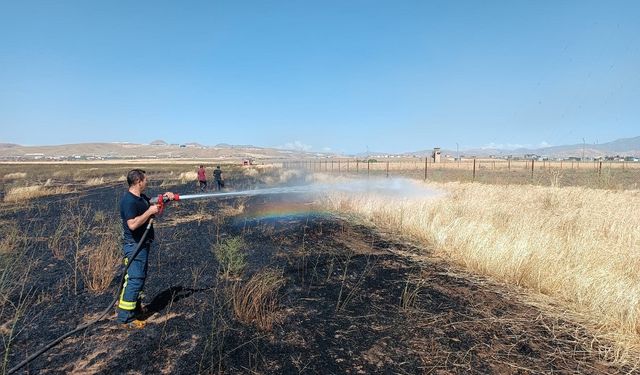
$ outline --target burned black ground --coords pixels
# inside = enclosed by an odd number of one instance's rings
[[[302,199],[286,196],[182,202],[173,204],[156,224],[156,238],[146,287],[147,327],[140,331],[125,330],[115,324],[112,317],[67,340],[24,368],[23,373],[253,373],[260,374],[283,373],[361,374],[378,373],[502,374],[507,373],[616,373],[627,370],[603,362],[582,342],[590,342],[590,335],[577,325],[551,316],[514,298],[517,291],[467,273],[439,259],[429,256],[429,249],[419,247],[347,218],[317,213]],[[3,211],[2,221],[13,221],[32,235],[23,250],[21,266],[31,265],[28,281],[30,307],[20,319],[8,356],[8,369],[50,340],[97,315],[112,300],[116,276],[109,291],[95,295],[72,283],[73,265],[69,258],[56,259],[46,245],[65,209],[85,205],[108,216],[113,230],[118,230],[117,203],[122,187],[110,186],[68,196],[42,198],[30,206]],[[266,268],[281,270],[287,283],[280,289],[274,327],[266,331],[235,319],[228,298],[229,287]],[[233,236],[241,236],[247,244],[248,267],[239,279],[221,279],[212,250],[218,242]],[[253,215],[265,205],[298,205],[297,214],[265,218]],[[20,296],[16,289],[8,299],[16,302]]]

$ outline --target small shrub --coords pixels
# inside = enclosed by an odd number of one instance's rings
[[[64,257],[65,251],[69,246],[67,235],[67,231],[68,229],[66,220],[60,220],[53,234],[49,237],[48,242],[48,246],[51,251],[53,256],[58,259],[63,259]]]
[[[107,219],[106,215],[105,215],[104,211],[100,210],[96,210],[98,211],[95,211],[93,221],[98,224],[103,224]]]
[[[266,270],[255,274],[245,283],[237,282],[231,289],[231,297],[234,314],[239,321],[248,324],[253,324],[259,329],[265,331],[270,331],[276,321],[277,299],[277,291],[286,283],[281,270]]]
[[[117,270],[118,265],[120,262],[120,257],[119,244],[117,232],[110,232],[101,236],[95,244],[84,247],[80,253],[82,258],[80,271],[86,288],[93,293],[98,293],[103,291],[108,288]]]
[[[243,251],[245,244],[244,240],[240,237],[233,237],[223,241],[221,244],[214,246],[213,251],[216,258],[219,264],[221,274],[224,277],[238,276],[242,272],[246,265],[246,255]]]

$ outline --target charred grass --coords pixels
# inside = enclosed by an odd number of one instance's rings
[[[585,329],[524,301],[519,290],[467,273],[431,255],[430,250],[405,242],[350,219],[316,214],[311,210],[269,218],[254,214],[264,205],[295,204],[308,208],[307,202],[288,196],[281,197],[174,202],[156,225],[156,242],[151,255],[146,289],[147,327],[141,331],[127,331],[107,320],[67,340],[28,366],[27,371],[41,373],[278,373],[497,373],[614,373],[633,370],[604,362],[611,345],[594,339]],[[43,196],[36,204],[3,211],[0,220],[16,224],[5,232],[2,242],[13,256],[3,258],[1,329],[5,370],[44,343],[94,317],[112,300],[117,272],[110,268],[119,258],[110,258],[114,252],[113,224],[119,222],[116,207],[123,187],[105,186],[74,194],[73,200]],[[239,237],[245,266],[230,275],[215,257],[213,249]],[[57,229],[63,244],[56,253],[51,246]],[[176,191],[190,193],[191,185],[176,186]],[[242,187],[260,184],[247,178]],[[100,262],[90,257],[99,253]],[[71,226],[58,231],[60,225]]]

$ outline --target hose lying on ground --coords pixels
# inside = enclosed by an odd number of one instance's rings
[[[153,223],[154,218],[151,218],[132,256],[128,261],[120,278],[119,284],[115,298],[113,300],[105,310],[103,310],[97,318],[89,322],[83,324],[53,340],[18,364],[12,368],[8,370],[7,374],[12,374],[50,349],[68,337],[87,328],[103,319],[112,309],[117,301],[124,282],[124,279],[131,264],[133,259],[137,256],[144,242]]]

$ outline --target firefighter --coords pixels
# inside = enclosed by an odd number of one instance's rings
[[[122,219],[123,235],[123,252],[126,265],[136,248],[143,235],[151,217],[157,213],[159,209],[157,205],[150,203],[150,198],[143,193],[147,186],[147,179],[143,170],[139,169],[133,169],[127,174],[128,191],[124,193],[120,203],[120,214]],[[119,299],[117,313],[117,322],[121,323],[128,328],[139,329],[144,328],[145,322],[140,319],[142,314],[141,295],[146,279],[148,264],[148,254],[155,234],[152,226],[136,258],[132,260],[125,276],[124,284]],[[162,195],[172,201],[175,195],[171,192],[166,192]]]
[[[216,188],[219,192],[224,186],[224,180],[222,174],[222,172],[219,165],[218,165],[214,171],[213,170],[214,180],[216,184]]]

